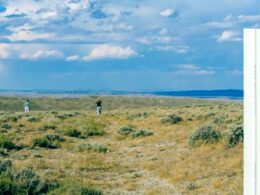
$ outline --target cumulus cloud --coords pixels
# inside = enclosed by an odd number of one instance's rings
[[[11,33],[12,34],[8,35],[4,37],[6,38],[13,42],[20,41],[29,41],[45,39],[53,39],[55,38],[55,34],[51,33],[47,33],[35,32],[32,30],[36,27],[28,23],[26,23],[20,26],[11,26],[7,28]]]
[[[242,39],[243,38],[239,37],[239,33],[235,31],[233,31],[227,30],[223,32],[218,36],[217,41],[220,42],[236,41],[242,41]]]
[[[90,53],[89,55],[84,57],[83,60],[89,61],[91,60],[95,60],[108,58],[119,59],[128,58],[137,55],[137,53],[132,49],[129,46],[124,48],[124,47],[107,44],[103,44],[103,45],[96,46]]]
[[[160,12],[160,16],[161,16],[165,18],[173,17],[177,17],[178,14],[176,10],[170,9],[168,8]]]
[[[36,52],[31,55],[29,54],[21,54],[20,57],[22,59],[36,60],[39,59],[48,59],[59,58],[63,58],[64,56],[65,55],[61,52],[56,50],[40,50]]]
[[[74,55],[66,57],[66,61],[76,61],[81,59],[80,56],[76,55]]]
[[[80,10],[85,9],[89,7],[91,3],[90,0],[79,0],[75,1],[71,0],[66,0],[65,3],[67,7],[68,7],[71,12],[76,12]]]

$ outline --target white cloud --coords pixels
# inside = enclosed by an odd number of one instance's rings
[[[66,59],[66,61],[75,61],[80,60],[80,57],[77,55],[71,55],[73,56],[68,56]]]
[[[168,34],[168,29],[166,28],[162,28],[159,33],[159,34],[163,36]]]
[[[240,15],[237,17],[240,22],[259,22],[260,20],[260,15]]]
[[[90,0],[80,0],[76,1],[66,0],[65,3],[68,8],[69,8],[70,12],[76,12],[80,10],[88,8],[90,5]]]
[[[196,65],[192,64],[178,64],[180,65],[176,65],[177,69],[176,71],[172,72],[174,75],[192,75],[196,76],[207,75],[211,75],[215,74],[215,71],[211,69],[203,69],[200,67]]]
[[[31,31],[23,30],[19,31],[19,30],[17,31],[12,34],[8,36],[5,37],[9,39],[9,40],[14,42],[15,41],[31,41],[39,39],[47,39],[54,38],[54,34],[48,33],[36,33]]]
[[[177,75],[193,75],[197,76],[206,75],[211,75],[215,74],[215,71],[211,70],[179,70],[175,72],[173,72]]]
[[[243,71],[238,69],[234,69],[236,70],[232,70],[225,72],[227,73],[234,76],[239,76],[243,75]]]
[[[21,54],[20,57],[22,59],[27,59],[31,60],[44,59],[61,58],[65,57],[64,56],[62,52],[55,50],[40,50],[36,52],[31,55],[29,54]]]
[[[120,58],[118,59],[133,57],[131,56],[137,55],[137,53],[129,47],[127,47],[123,48],[123,47],[106,44],[104,44],[102,45],[96,46],[90,53],[89,55],[84,57],[83,60],[89,61],[90,60],[95,60],[107,58]]]
[[[196,65],[192,64],[181,64],[176,66],[179,67],[177,68],[188,70],[197,70],[200,68]]]
[[[0,59],[6,59],[10,57],[11,55],[10,47],[8,47],[8,46],[4,44],[0,44]]]
[[[230,28],[234,26],[234,23],[230,21],[211,21],[213,22],[209,22],[205,24],[207,27],[221,29],[226,28]]]
[[[39,39],[52,39],[56,36],[52,33],[45,33],[33,32],[34,26],[30,24],[26,23],[21,26],[17,26],[13,27],[13,26],[6,28],[12,33],[9,35],[4,37],[14,42],[17,41],[31,41]]]
[[[163,35],[165,36],[159,35],[151,35],[149,36],[144,36],[137,39],[137,41],[143,44],[147,44],[147,45],[159,43],[160,44],[168,44],[178,40],[179,39],[171,36],[166,35],[168,36]]]
[[[235,31],[231,31],[227,30],[223,32],[222,31],[221,35],[218,36],[217,41],[220,42],[235,41],[242,41],[242,38],[239,37],[239,33]]]
[[[152,51],[160,51],[169,52],[173,52],[177,53],[182,54],[188,53],[190,50],[191,49],[187,46],[183,45],[178,46],[168,45],[158,45],[160,46],[155,46],[149,49]]]
[[[223,19],[224,20],[216,21],[212,21],[205,24],[205,26],[212,28],[221,28],[219,29],[228,28],[234,28],[236,26],[241,28],[241,25],[247,25],[249,23],[253,23],[260,22],[260,15],[244,15],[234,16],[230,14]]]
[[[165,17],[165,18],[177,16],[177,12],[175,10],[167,8],[167,9],[164,10],[160,12],[160,16]]]

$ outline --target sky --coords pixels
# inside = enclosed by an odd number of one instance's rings
[[[53,90],[93,90],[104,91],[112,90],[135,91],[199,90],[228,89],[243,89],[243,28],[260,28],[260,0],[254,0],[149,0],[51,0],[0,0],[0,89],[23,90],[34,90],[38,89]]]

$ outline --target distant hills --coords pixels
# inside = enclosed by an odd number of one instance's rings
[[[179,97],[183,97],[206,98],[218,98],[239,99],[243,99],[243,90],[238,90],[230,89],[228,90],[201,90],[179,91],[152,91],[148,92],[128,91],[102,91],[80,90],[0,90],[0,95],[7,96],[46,96],[50,95],[67,96],[72,96],[95,95],[119,95],[152,96],[162,96]]]
[[[194,90],[190,91],[174,91],[154,92],[155,95],[172,96],[191,97],[210,98],[224,97],[234,99],[238,99],[243,98],[243,94],[244,95],[242,90]]]

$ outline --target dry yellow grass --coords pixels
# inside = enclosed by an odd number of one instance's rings
[[[242,185],[243,177],[243,145],[239,144],[232,148],[227,148],[225,137],[217,143],[200,145],[195,147],[189,144],[189,136],[202,125],[213,124],[216,129],[226,135],[237,122],[242,115],[242,105],[238,103],[213,104],[209,105],[180,106],[175,108],[159,107],[143,107],[105,111],[102,116],[96,117],[94,112],[59,112],[55,114],[48,112],[33,112],[26,116],[22,113],[11,113],[10,115],[22,116],[17,122],[9,122],[13,127],[5,132],[16,144],[25,146],[22,150],[9,152],[9,156],[0,158],[1,160],[9,158],[13,161],[15,169],[19,170],[28,167],[33,167],[42,178],[51,178],[60,182],[69,178],[75,178],[86,184],[90,183],[96,186],[105,194],[145,194],[149,195],[158,194],[242,194],[243,189]],[[83,130],[89,121],[93,121],[104,124],[105,135],[99,136],[92,136],[83,139],[64,135],[64,130],[71,128]],[[47,134],[61,134],[65,139],[57,149],[32,148],[33,139],[45,136]],[[130,125],[137,129],[147,129],[155,133],[150,136],[140,137],[122,136],[117,132],[121,127]],[[99,142],[107,147],[108,152],[80,151],[75,150],[76,145]],[[164,124],[160,123],[161,118],[173,113],[182,117],[183,121],[177,124]],[[213,122],[214,117],[224,116],[224,122],[218,124]],[[55,125],[55,129],[41,130],[45,124]],[[65,114],[74,115],[62,120],[55,116]],[[27,117],[35,117],[40,119],[36,122],[29,122]],[[145,111],[148,116],[142,116]]]

